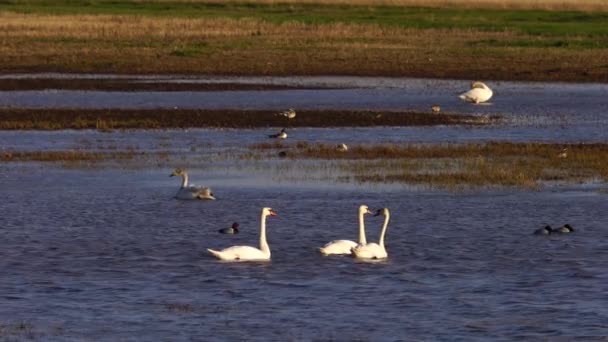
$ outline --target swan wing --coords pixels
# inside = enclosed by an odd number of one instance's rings
[[[487,101],[491,98],[493,93],[490,89],[478,88],[474,88],[472,89],[459,95],[459,98],[467,102],[479,103]]]
[[[210,188],[205,187],[201,187],[189,186],[190,187],[180,188],[176,194],[176,198],[181,199],[185,199],[189,200],[193,199],[216,200]]]
[[[351,249],[355,248],[358,244],[356,242],[348,240],[335,240],[328,243],[319,249],[320,252],[325,255],[337,254],[340,255],[351,255]]]
[[[227,248],[220,251],[216,251],[211,249],[207,249],[212,255],[221,260],[245,261],[248,260],[270,260],[270,255],[265,253],[259,249],[253,247],[247,246],[234,246]]]

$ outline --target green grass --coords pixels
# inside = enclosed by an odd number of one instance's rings
[[[357,24],[372,24],[410,28],[474,29],[484,31],[508,31],[525,34],[555,36],[608,37],[608,13],[600,12],[521,10],[478,9],[408,7],[396,6],[363,6],[296,4],[213,3],[177,2],[155,2],[107,1],[61,0],[54,1],[34,0],[29,1],[10,0],[0,2],[0,11],[47,14],[106,14],[181,17],[198,17],[255,18],[275,23],[290,22],[294,21],[309,24],[323,24],[339,22]]]

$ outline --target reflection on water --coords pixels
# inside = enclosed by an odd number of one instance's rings
[[[309,339],[384,340],[388,336],[414,340],[443,339],[484,340],[491,336],[507,338],[553,336],[594,338],[605,333],[608,312],[599,297],[608,290],[604,263],[608,255],[608,232],[603,228],[608,219],[607,195],[584,191],[450,193],[371,189],[346,189],[324,186],[300,188],[284,184],[261,183],[244,185],[238,180],[215,183],[213,179],[197,179],[213,187],[220,200],[213,202],[193,202],[172,200],[177,184],[167,176],[169,170],[129,171],[72,171],[15,166],[2,168],[0,210],[4,213],[0,230],[0,294],[0,320],[7,323],[25,321],[32,325],[38,339],[89,339],[118,340],[136,337],[146,340],[174,339],[178,336],[204,340],[213,335],[232,340]],[[335,238],[355,239],[357,227],[356,209],[362,202],[373,208],[390,207],[393,215],[387,238],[389,261],[377,264],[358,262],[349,258],[324,258],[314,249]],[[220,248],[238,244],[257,245],[260,207],[271,206],[280,214],[268,220],[269,240],[274,260],[268,264],[221,264],[203,252],[207,247]],[[579,229],[569,236],[531,236],[532,230],[546,224],[559,225],[567,222]],[[383,218],[367,217],[368,240],[376,240]],[[217,229],[236,221],[241,224],[241,234],[233,236],[218,234]]]

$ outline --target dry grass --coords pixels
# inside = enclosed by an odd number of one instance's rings
[[[539,36],[533,37],[512,32],[485,32],[467,29],[415,29],[373,24],[308,24],[293,21],[277,23],[254,19],[152,17],[120,15],[50,15],[1,12],[0,20],[0,72],[66,71],[71,72],[235,74],[242,75],[309,75],[313,74],[374,75],[455,78],[604,81],[608,79],[608,49],[588,49],[533,47],[513,45],[513,41],[554,44],[554,38]]]
[[[570,10],[581,11],[608,11],[608,3],[604,0],[250,0],[251,3],[272,4],[321,4],[358,5],[391,6],[426,7],[448,7],[469,8],[476,9],[480,8],[497,9],[534,9],[556,11]],[[239,3],[243,0],[205,0],[205,2],[226,3]],[[201,2],[201,0],[177,0],[181,2]],[[176,1],[174,0],[152,0],[158,2]]]

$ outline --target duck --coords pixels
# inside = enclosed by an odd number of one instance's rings
[[[561,234],[565,234],[569,233],[574,232],[574,228],[569,224],[566,224],[561,227],[552,230],[554,231],[551,232]]]
[[[287,137],[286,129],[284,127],[279,133],[268,135],[269,138],[284,139],[288,138]]]
[[[296,111],[292,108],[289,109],[280,113],[279,114],[279,115],[287,118],[288,119],[292,119],[296,117]]]
[[[379,238],[378,243],[370,243],[363,245],[360,244],[353,248],[352,249],[352,256],[358,259],[386,259],[388,256],[384,243],[386,232],[387,231],[390,218],[390,212],[388,208],[381,208],[383,209],[378,209],[374,216],[384,215],[384,221]]]
[[[468,91],[459,95],[459,98],[466,102],[469,102],[477,104],[485,102],[489,100],[493,96],[493,92],[484,82],[476,81],[471,84],[471,89]]]
[[[260,222],[260,248],[257,248],[249,246],[233,246],[220,250],[206,249],[209,253],[218,259],[226,261],[269,261],[271,258],[271,252],[266,237],[266,218],[269,216],[277,216],[277,213],[271,207],[264,207],[262,210]]]
[[[364,219],[364,215],[368,214],[372,214],[367,205],[361,205],[358,210],[359,226],[359,236],[358,243],[350,240],[334,240],[329,242],[322,247],[318,249],[321,254],[325,256],[332,255],[350,255],[353,248],[359,245],[364,245],[367,243],[365,234]]]
[[[546,225],[545,227],[541,228],[538,229],[534,231],[534,235],[550,235],[553,231],[550,225]]]
[[[346,144],[342,143],[343,144],[338,144],[336,148],[339,152],[347,152],[348,150],[348,146]]]
[[[235,222],[234,222],[231,227],[223,228],[218,230],[219,233],[226,234],[238,234],[239,232],[239,223]]]
[[[193,186],[188,184],[188,175],[185,169],[175,169],[170,175],[170,177],[178,176],[182,176],[182,182],[181,186],[175,196],[175,198],[183,200],[214,200],[216,199],[211,189],[207,187],[201,187]]]

